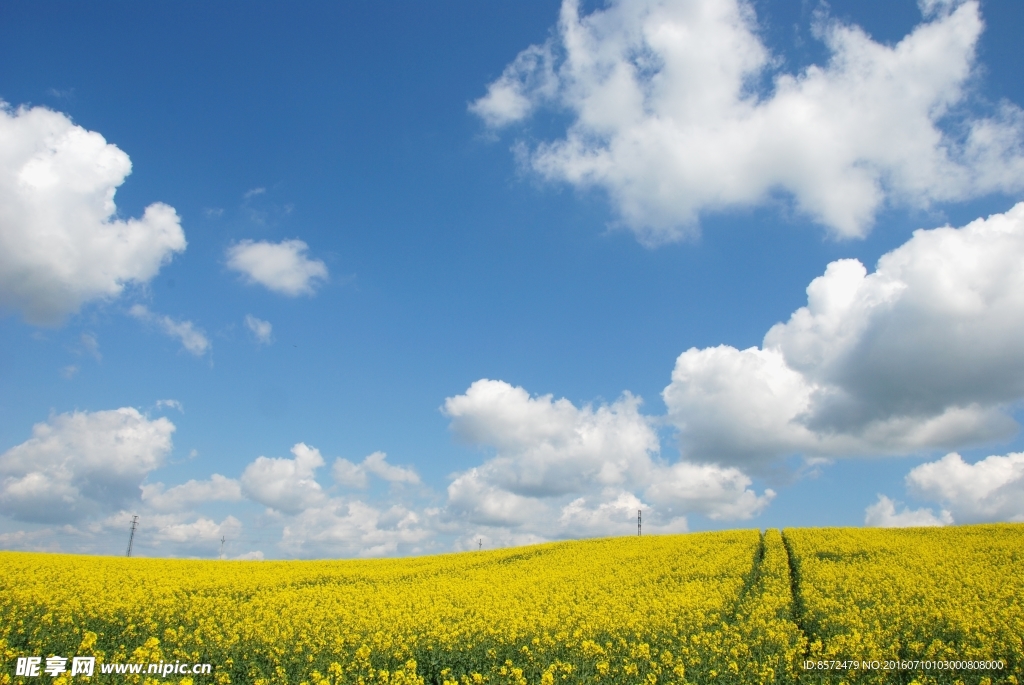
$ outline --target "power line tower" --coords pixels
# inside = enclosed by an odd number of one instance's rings
[[[478,541],[478,551],[482,551],[482,539],[481,537]]]
[[[638,522],[638,536],[641,536],[641,534],[642,510],[638,509],[637,524]]]
[[[219,558],[222,559],[224,558],[224,546],[226,538],[222,535],[221,541]]]
[[[133,517],[130,528],[130,535],[126,555],[126,556],[131,558],[134,535],[138,525],[138,516],[133,514]]]

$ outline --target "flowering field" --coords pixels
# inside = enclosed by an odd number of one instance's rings
[[[0,552],[0,682],[361,683],[599,683],[986,682],[1016,682],[1022,668],[1024,525],[894,531],[847,529],[740,531],[566,542],[520,548],[395,560],[240,562],[108,558]],[[47,657],[92,657],[97,665],[91,678],[56,669],[36,676],[17,674],[15,665],[34,655],[47,665]],[[871,660],[1003,661],[999,669],[871,669]],[[210,675],[104,673],[103,665],[126,664],[213,664]]]
[[[989,675],[994,683],[1010,676],[1020,680],[1024,664],[1024,525],[986,525],[939,528],[890,530],[864,529],[803,529],[786,531],[786,540],[792,554],[802,626],[810,638],[808,659],[831,661],[881,661],[880,668],[846,673],[846,681],[860,683],[900,682],[895,672],[886,672],[885,665],[931,663],[934,682],[973,681]],[[971,667],[997,658],[1005,661],[1004,670],[977,675]],[[935,665],[940,663],[951,667],[938,670]]]

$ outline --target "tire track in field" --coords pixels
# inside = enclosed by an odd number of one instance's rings
[[[804,656],[809,655],[810,643],[810,636],[805,626],[804,617],[805,608],[800,593],[800,575],[795,561],[790,540],[783,529],[781,536],[786,553],[792,600],[792,619],[804,637]]]
[[[762,566],[766,551],[765,535],[764,532],[759,532],[759,542],[754,554],[751,568],[744,581],[744,585],[741,589],[727,620],[731,623],[735,622],[740,611],[750,592],[754,591],[758,584],[762,571]]]

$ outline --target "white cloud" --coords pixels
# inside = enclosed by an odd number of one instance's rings
[[[866,454],[903,454],[935,448],[950,448],[1009,436],[1018,428],[1005,408],[1024,395],[1024,268],[1024,202],[1006,213],[975,221],[964,227],[916,231],[911,240],[881,258],[871,275],[856,259],[835,261],[807,287],[808,304],[768,331],[761,348],[741,350],[726,346],[688,350],[678,357],[670,384],[663,393],[671,421],[678,427],[684,452],[691,460],[757,466],[791,454],[826,457]]]
[[[270,508],[270,518],[283,525],[279,550],[294,556],[374,556],[415,553],[436,548],[438,536],[454,536],[456,549],[468,548],[483,539],[489,548],[569,537],[630,534],[635,530],[637,509],[643,509],[646,533],[666,533],[687,531],[686,513],[701,513],[717,519],[744,519],[758,514],[772,498],[771,490],[759,496],[751,488],[751,481],[737,469],[684,463],[667,465],[656,459],[659,443],[650,420],[638,413],[639,399],[627,394],[611,405],[575,407],[569,400],[530,396],[526,391],[503,382],[483,379],[473,384],[464,394],[449,398],[443,407],[454,433],[471,444],[495,450],[495,454],[480,465],[451,477],[446,507],[423,507],[424,491],[393,488],[381,502],[347,496],[329,497],[315,476],[325,462],[319,451],[300,442],[292,449],[293,459],[258,458],[247,466],[240,480],[242,495]],[[392,484],[418,485],[421,481],[413,469],[389,464],[384,452],[374,452],[357,463],[338,457],[330,469],[336,485],[366,489],[372,476]],[[152,508],[179,512],[207,498],[215,483],[190,483],[164,491],[162,484],[146,487],[145,500]],[[223,478],[219,490],[235,495],[234,482]]]
[[[174,208],[156,202],[146,208],[141,219],[117,219],[114,193],[131,171],[129,156],[98,134],[76,125],[63,114],[40,107],[12,110],[0,101],[0,306],[19,310],[27,322],[53,326],[88,302],[116,298],[128,283],[147,283],[172,256],[185,250],[186,240]]]
[[[497,80],[489,85],[487,94],[470,105],[470,110],[482,118],[490,128],[500,128],[519,121],[530,115],[543,100],[552,100],[557,94],[560,80],[555,72],[555,60],[551,43],[543,45],[533,45],[522,51]]]
[[[296,554],[307,556],[339,555],[368,557],[394,554],[430,537],[434,532],[425,526],[420,515],[398,504],[383,509],[355,500],[333,498],[321,506],[307,508],[286,524],[283,532],[282,547]]]
[[[499,381],[483,379],[472,384],[465,394],[446,399],[444,411],[451,419],[452,432],[466,442],[495,450],[495,455],[481,465],[458,474],[448,486],[448,516],[482,527],[492,535],[532,535],[545,538],[619,534],[635,527],[637,509],[643,509],[649,531],[669,532],[687,530],[686,513],[699,513],[718,519],[744,519],[758,514],[775,494],[769,491],[759,497],[750,487],[752,481],[737,469],[686,463],[667,465],[658,460],[659,442],[650,419],[639,413],[640,400],[628,393],[610,405],[577,407],[565,399],[554,400],[551,396],[531,397],[525,389]]]
[[[390,483],[397,483],[420,484],[420,479],[413,469],[388,464],[386,460],[386,453],[377,451],[369,455],[359,464],[355,464],[343,458],[336,459],[332,467],[332,474],[336,483],[347,487],[364,488],[368,486],[368,475],[373,475]]]
[[[561,507],[558,516],[558,526],[554,531],[563,536],[580,537],[599,537],[633,535],[637,534],[638,512],[643,511],[643,531],[648,534],[667,534],[688,532],[688,526],[685,516],[664,517],[651,515],[655,512],[650,503],[646,503],[630,492],[610,489],[598,496],[579,497]]]
[[[606,486],[644,481],[651,467],[650,455],[659,449],[658,439],[648,419],[639,414],[640,400],[627,393],[617,402],[594,409],[588,405],[579,410],[567,399],[553,400],[551,395],[531,398],[525,389],[500,381],[482,379],[473,383],[465,394],[446,399],[443,412],[451,418],[451,430],[467,443],[494,447],[498,454],[481,468],[487,481],[522,495],[541,496],[578,492],[591,483]]]
[[[1013,453],[1002,456],[990,456],[973,464],[966,463],[959,454],[951,453],[939,460],[918,466],[907,475],[906,482],[911,492],[922,498],[939,502],[952,513],[957,522],[968,523],[995,521],[1024,521],[1024,453]]]
[[[294,459],[272,459],[260,457],[246,467],[241,479],[242,495],[282,514],[283,526],[280,548],[288,554],[302,556],[380,556],[411,552],[414,546],[436,534],[436,529],[426,523],[427,515],[395,502],[377,504],[347,497],[328,497],[315,478],[317,469],[324,465],[324,459],[316,448],[299,443],[291,449]],[[413,470],[388,464],[384,452],[374,452],[358,464],[339,458],[333,463],[332,474],[338,485],[366,488],[369,474],[392,483],[419,484],[419,479]]]
[[[213,347],[203,331],[195,326],[191,321],[179,321],[165,315],[158,315],[151,312],[144,305],[136,304],[129,309],[129,314],[140,320],[155,323],[166,335],[179,339],[186,351],[196,356],[202,356]]]
[[[963,0],[918,0],[918,5],[920,10],[925,17],[929,17],[937,15],[944,15],[950,12],[963,2]]]
[[[236,502],[242,499],[242,493],[239,481],[215,473],[207,480],[199,481],[192,479],[183,484],[166,489],[163,483],[142,485],[142,501],[157,511],[179,511],[188,510],[200,505],[216,501]]]
[[[865,510],[865,525],[875,527],[931,527],[949,525],[953,523],[953,519],[948,511],[943,511],[937,517],[931,509],[922,508],[914,510],[904,507],[902,511],[896,512],[896,502],[883,495],[878,495],[878,501]]]
[[[525,533],[503,528],[479,528],[458,537],[452,545],[453,551],[486,550],[540,544],[552,541],[548,538],[531,533]]]
[[[645,496],[656,504],[670,507],[670,510],[700,512],[715,520],[743,520],[752,518],[765,509],[775,496],[775,492],[769,488],[759,497],[750,487],[753,481],[737,468],[727,468],[712,464],[696,464],[681,462],[660,470],[645,491]]]
[[[157,400],[155,404],[156,408],[159,409],[167,408],[174,409],[181,413],[184,413],[184,409],[182,403],[174,399],[166,399],[162,400]]]
[[[139,557],[166,556],[214,557],[219,550],[221,536],[227,537],[229,542],[237,542],[244,526],[236,517],[228,515],[221,522],[190,512],[161,513],[144,508],[138,509],[133,506],[131,510],[120,510],[100,518],[78,519],[63,525],[38,527],[34,530],[0,534],[0,544],[9,549],[18,549],[83,554],[124,555],[133,516],[138,515],[132,546],[132,554]]]
[[[418,484],[420,481],[418,476],[413,469],[393,465],[386,463],[386,453],[378,451],[373,453],[365,458],[363,462],[363,467],[370,473],[390,483],[399,483]]]
[[[228,267],[244,275],[248,283],[262,285],[270,290],[287,296],[312,295],[320,284],[328,279],[328,271],[324,262],[307,258],[308,245],[300,240],[286,240],[279,243],[244,240],[228,248],[226,256]]]
[[[229,515],[219,522],[208,517],[188,512],[157,512],[150,510],[140,510],[133,539],[133,557],[169,556],[213,557],[219,553],[222,536],[236,541],[242,533],[243,525],[236,517]],[[109,555],[110,540],[115,537],[122,543],[126,544],[133,513],[125,510],[108,516],[101,521],[86,525],[66,526],[64,532],[72,539],[75,551],[96,553],[101,550]],[[120,547],[119,552],[124,554],[124,547]]]
[[[22,530],[0,533],[0,548],[7,550],[15,550],[49,552],[62,552],[61,548],[54,540],[51,529],[43,528],[30,531]]]
[[[605,190],[627,226],[649,245],[675,240],[695,232],[701,213],[764,203],[780,190],[792,196],[798,209],[842,237],[861,237],[870,230],[876,212],[887,202],[916,207],[1024,188],[1024,111],[1005,102],[990,116],[965,115],[978,38],[983,28],[977,1],[954,3],[932,0],[921,5],[928,19],[895,45],[877,44],[860,28],[826,20],[817,29],[831,56],[825,66],[813,65],[796,74],[782,73],[760,38],[752,4],[743,0],[618,0],[581,17],[578,0],[563,0],[557,35],[545,44],[526,48],[469,108],[494,129],[521,121],[545,104],[569,113],[572,119],[563,138],[534,146],[516,144],[523,161],[545,179]],[[760,95],[752,84],[771,79],[771,91]]]
[[[245,324],[256,340],[260,344],[270,344],[272,341],[272,325],[269,321],[265,321],[251,315],[246,315],[245,320]]]
[[[332,467],[332,475],[334,480],[337,484],[345,487],[358,488],[362,489],[368,487],[368,479],[366,469],[360,464],[356,464],[346,459],[338,457],[335,461]]]
[[[237,537],[243,528],[241,522],[233,516],[227,516],[220,524],[209,518],[200,516],[191,521],[183,521],[172,515],[150,515],[144,523],[147,527],[145,543],[153,548],[169,544],[179,548],[183,546],[189,549],[206,549],[208,553],[216,550],[222,536]]]
[[[326,498],[320,485],[315,479],[315,471],[325,463],[319,451],[302,443],[298,443],[290,450],[295,459],[259,457],[247,466],[241,477],[242,492],[248,498],[280,512],[294,514],[322,503]]]
[[[82,520],[106,510],[112,510],[139,499],[141,483],[149,472],[160,466],[171,449],[171,436],[176,427],[166,418],[150,420],[131,407],[116,410],[60,414],[33,427],[33,437],[0,455],[0,514],[23,521],[63,523]]]
[[[543,499],[517,494],[492,483],[484,467],[476,467],[458,475],[449,485],[447,489],[449,509],[474,523],[491,526],[513,527],[548,519],[550,507]]]

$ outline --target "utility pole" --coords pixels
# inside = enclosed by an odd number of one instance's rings
[[[637,518],[638,526],[638,536],[641,536],[641,523],[642,513],[640,509],[638,509],[638,514]]]
[[[131,523],[129,540],[126,555],[127,557],[131,557],[134,534],[137,528],[138,520],[138,516],[133,514],[133,518]]]
[[[224,558],[224,552],[225,536],[222,535],[221,542],[219,558],[222,559]]]

